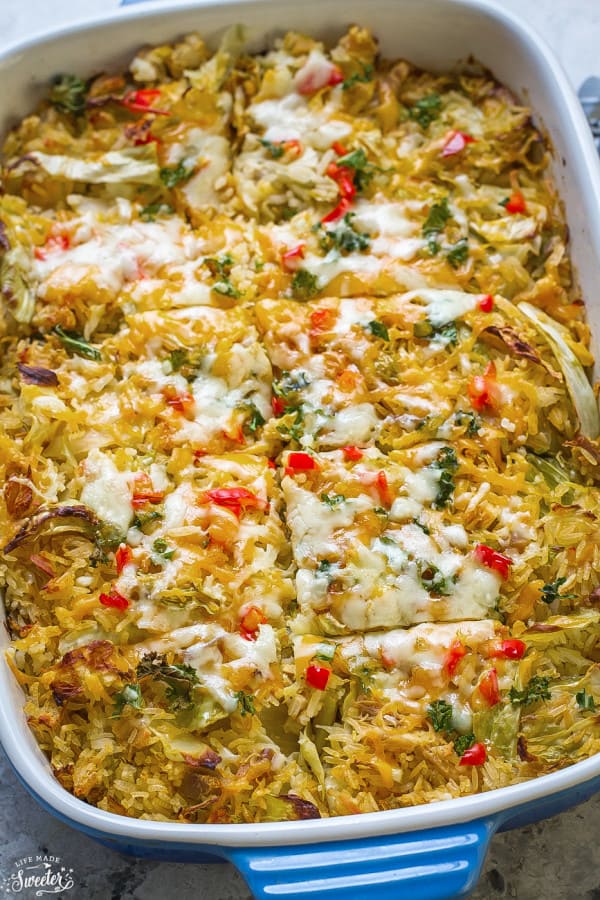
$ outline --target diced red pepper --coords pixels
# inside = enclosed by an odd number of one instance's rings
[[[335,310],[330,308],[317,308],[311,312],[309,319],[311,327],[310,334],[312,337],[321,332],[330,330],[338,316]]]
[[[344,216],[351,208],[351,201],[347,198],[342,198],[335,208],[332,210],[321,219],[321,224],[327,224],[336,221]]]
[[[119,101],[121,105],[131,111],[148,113],[152,113],[158,115],[169,115],[169,111],[153,108],[152,103],[160,98],[161,94],[160,90],[156,89],[140,89],[129,92],[122,98]]]
[[[312,687],[322,691],[326,689],[331,673],[329,668],[314,664],[308,666],[306,673],[306,682]]]
[[[285,410],[285,404],[282,398],[275,396],[273,396],[271,403],[274,415],[278,417],[284,414]]]
[[[476,545],[474,552],[475,559],[480,563],[496,572],[505,580],[509,577],[511,567],[513,563],[511,558],[502,554],[486,545],[480,543]]]
[[[125,544],[121,544],[115,552],[115,561],[117,573],[119,576],[125,567],[125,566],[132,562],[133,558],[131,548]]]
[[[340,195],[343,199],[352,199],[356,194],[356,187],[354,183],[354,179],[355,173],[353,169],[345,166],[339,166],[336,162],[332,161],[326,170],[326,174],[338,184]]]
[[[363,455],[363,451],[357,447],[352,445],[349,445],[342,448],[345,460],[350,461],[357,461],[361,459]]]
[[[276,469],[276,465],[275,460],[269,458],[268,460],[267,458],[267,463],[268,467],[272,469]]]
[[[338,156],[343,156],[348,153],[348,149],[340,142],[337,141],[332,144],[332,148]]]
[[[320,466],[314,457],[305,452],[290,452],[287,457],[286,474],[290,474],[292,475],[297,472],[301,472],[315,470],[319,470]]]
[[[294,247],[289,249],[282,254],[282,266],[288,271],[296,271],[300,266],[305,253],[305,244],[301,243]]]
[[[55,573],[54,569],[51,563],[45,558],[38,554],[31,554],[30,561],[34,566],[47,575],[54,578]]]
[[[229,440],[244,446],[246,441],[243,431],[242,423],[238,422],[234,422],[228,429],[222,429],[221,433]]]
[[[286,153],[292,154],[297,157],[301,156],[303,152],[303,145],[299,140],[295,139],[290,139],[282,142],[282,145]]]
[[[444,668],[448,675],[453,676],[461,660],[467,654],[467,650],[460,640],[454,640],[450,647],[444,664]]]
[[[460,153],[469,144],[475,142],[475,138],[465,132],[457,131],[451,131],[448,135],[443,145],[441,152],[442,157],[448,157]]]
[[[525,213],[527,210],[525,198],[520,191],[517,190],[512,192],[505,206],[506,211],[512,214],[518,214]]]
[[[391,506],[393,499],[385,471],[378,471],[376,479],[376,484],[383,506]]]
[[[480,693],[490,707],[497,705],[501,700],[496,669],[491,669],[483,675],[478,684],[478,689]]]
[[[129,607],[129,600],[114,589],[112,589],[109,594],[101,593],[99,599],[101,604],[106,607],[117,609],[123,611]]]
[[[41,247],[36,247],[34,250],[34,255],[37,260],[45,260],[48,254],[59,250],[62,251],[69,249],[70,245],[70,239],[68,235],[62,233],[58,234],[52,234],[47,237],[45,244]]]
[[[324,65],[306,72],[297,85],[297,92],[304,96],[312,94],[325,87],[335,86],[344,80],[343,74],[339,67],[331,63],[326,66]]]
[[[512,659],[518,660],[524,656],[527,649],[527,645],[524,641],[517,639],[508,639],[502,641],[493,648],[489,655],[491,658]]]
[[[191,410],[195,405],[195,397],[190,393],[186,391],[178,394],[173,394],[165,393],[165,399],[168,406],[183,414]]]
[[[492,311],[494,306],[494,300],[492,295],[488,294],[481,298],[478,304],[480,310],[484,312],[488,313]]]
[[[266,623],[267,619],[261,610],[255,606],[252,606],[247,609],[242,618],[240,624],[240,632],[243,638],[250,641],[255,641],[258,637],[260,625]]]
[[[490,362],[486,368],[483,375],[474,376],[467,386],[467,390],[471,404],[477,411],[481,411],[487,408],[493,409],[497,404],[499,398],[498,391],[498,386],[496,380],[496,371],[494,363]]]
[[[235,513],[239,518],[242,510],[251,509],[257,509],[262,511],[266,511],[269,505],[267,501],[261,499],[257,495],[245,488],[237,487],[222,488],[206,491],[205,496],[207,500],[217,505],[228,509]]]
[[[462,754],[458,765],[472,765],[479,766],[484,764],[487,759],[487,753],[485,745],[482,743],[475,743]]]

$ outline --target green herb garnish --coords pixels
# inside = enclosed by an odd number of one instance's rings
[[[339,167],[344,167],[354,169],[354,185],[359,192],[368,185],[378,167],[369,162],[365,152],[361,147],[338,158],[336,162]]]
[[[367,327],[373,336],[377,337],[385,341],[389,341],[390,339],[388,330],[384,323],[378,320],[373,320],[367,324]]]
[[[316,276],[307,270],[300,268],[294,274],[291,285],[292,293],[294,298],[300,300],[306,300],[316,295],[319,291],[318,281]]]
[[[170,215],[174,213],[174,208],[169,204],[161,202],[157,202],[148,205],[141,209],[139,215],[140,219],[146,222],[151,222],[155,221],[156,217],[160,215]]]
[[[116,718],[121,716],[126,705],[128,705],[136,709],[141,709],[143,706],[143,700],[139,684],[131,684],[125,686],[121,691],[113,695],[114,708],[112,717]]]
[[[94,347],[77,332],[63,330],[61,326],[56,325],[53,330],[65,348],[75,354],[99,362],[102,358],[100,351]]]
[[[424,340],[432,340],[440,337],[446,344],[456,345],[458,341],[458,335],[456,323],[454,321],[446,323],[442,325],[435,325],[428,319],[413,324],[413,333],[414,337]]]
[[[245,425],[253,435],[257,430],[257,429],[265,424],[265,420],[259,409],[257,407],[253,401],[244,401],[241,405],[241,409],[246,409],[249,413],[249,417],[245,424]]]
[[[187,168],[182,160],[176,167],[164,167],[160,169],[159,174],[162,183],[169,189],[173,188],[181,182],[189,179],[193,173],[193,168]]]
[[[322,493],[320,497],[321,501],[331,508],[334,508],[338,506],[346,500],[345,496],[341,494],[332,494]]]
[[[519,690],[513,686],[510,690],[509,697],[512,704],[517,705],[527,705],[544,700],[550,699],[551,695],[549,688],[549,678],[542,676],[533,676],[523,690]]]
[[[429,252],[433,255],[438,253],[440,248],[437,239],[441,231],[443,231],[451,215],[448,205],[448,200],[446,196],[441,202],[433,204],[430,210],[427,218],[422,228],[422,233],[424,237],[428,239]]]
[[[320,241],[322,249],[327,253],[332,249],[336,249],[343,253],[349,253],[368,249],[370,242],[370,236],[366,233],[355,230],[352,224],[353,213],[347,213],[342,222],[337,228],[325,231],[321,237]]]
[[[432,93],[420,99],[409,109],[409,114],[410,118],[418,122],[421,127],[425,129],[438,117],[441,109],[441,99],[437,93]]]
[[[49,96],[50,101],[56,108],[74,115],[80,115],[85,111],[88,88],[86,82],[74,75],[70,74],[60,74],[53,81]]]
[[[441,470],[437,494],[433,504],[434,508],[441,509],[446,506],[454,491],[455,486],[453,476],[457,469],[459,464],[455,450],[450,447],[443,447],[437,458],[430,467]]]
[[[252,695],[240,690],[235,693],[236,698],[240,709],[240,713],[242,717],[248,714],[254,715],[256,711],[254,704],[254,699]]]
[[[576,599],[576,594],[571,593],[561,594],[560,589],[566,581],[566,577],[557,578],[554,582],[544,584],[541,590],[541,600],[547,604],[552,604],[555,600],[572,599]]]
[[[452,267],[457,268],[467,260],[469,253],[468,239],[462,238],[446,252],[446,258]]]
[[[269,152],[270,156],[274,159],[278,159],[282,157],[285,151],[282,143],[273,143],[265,139],[261,139],[260,142],[263,147]]]
[[[481,426],[481,420],[477,415],[471,412],[458,410],[454,415],[455,420],[457,425],[461,427],[466,427],[466,432],[468,436],[474,436],[478,431]]]
[[[427,707],[427,711],[435,732],[451,730],[452,722],[453,708],[451,704],[444,700],[435,700]]]
[[[371,81],[373,77],[373,66],[370,64],[362,64],[363,72],[356,72],[351,75],[341,83],[342,90],[346,91],[358,83],[367,83]]]
[[[160,564],[172,559],[175,553],[175,549],[171,548],[163,538],[157,538],[153,543],[152,547],[153,555],[153,562]]]
[[[451,592],[452,579],[447,578],[433,563],[420,559],[416,561],[418,575],[422,585],[425,590],[444,596],[448,596]]]
[[[454,740],[454,749],[458,756],[462,756],[476,741],[475,735],[472,732],[467,734],[461,735]]]
[[[585,689],[584,689],[576,693],[575,698],[579,708],[585,711],[590,711],[595,712],[596,708],[595,700],[593,696],[586,693]]]

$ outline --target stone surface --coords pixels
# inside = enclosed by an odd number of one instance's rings
[[[81,900],[190,900],[209,896],[211,900],[249,900],[250,894],[242,879],[231,866],[157,863],[131,859],[104,848],[53,819],[36,805],[16,780],[0,750],[0,892],[3,880],[11,875],[14,860],[39,853],[60,856],[64,864],[74,869],[75,886],[60,896]],[[471,900],[494,900],[505,896],[528,900],[600,900],[600,853],[595,840],[596,829],[600,823],[600,797],[543,823],[497,836],[493,841],[480,883]],[[524,16],[555,49],[576,88],[588,74],[600,74],[598,47],[600,43],[600,3],[596,0],[504,0],[503,7]],[[117,5],[116,0],[0,0],[0,42],[11,42],[43,30],[46,23],[55,27],[73,19],[90,16]],[[23,900],[34,897],[34,891],[23,891]]]

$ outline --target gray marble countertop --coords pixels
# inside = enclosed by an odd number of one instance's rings
[[[251,895],[241,877],[231,866],[154,863],[118,855],[58,822],[36,805],[17,781],[0,750],[0,894],[5,879],[10,877],[16,859],[43,854],[61,857],[61,864],[73,869],[74,888],[60,895],[77,900],[193,900],[201,896],[215,900],[249,900]],[[497,836],[492,843],[480,884],[472,900],[507,897],[531,900],[600,900],[600,850],[595,839],[600,821],[600,795],[584,805],[542,823]],[[576,88],[590,74],[600,75],[600,2],[596,0],[505,0],[500,4],[526,18],[555,50]],[[117,5],[115,0],[0,0],[0,42],[11,42],[49,27],[102,12]],[[20,893],[24,900],[35,897],[33,889]]]

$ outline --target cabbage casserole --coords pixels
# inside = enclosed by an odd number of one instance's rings
[[[6,136],[0,205],[1,325],[0,436],[3,489],[0,504],[1,573],[11,645],[7,660],[25,693],[25,715],[60,784],[83,801],[125,816],[194,823],[248,823],[370,812],[488,791],[570,765],[600,750],[600,455],[598,404],[586,372],[593,364],[583,302],[573,281],[560,202],[547,173],[549,149],[526,107],[475,62],[444,75],[380,57],[372,34],[355,25],[332,47],[292,32],[258,55],[245,52],[243,28],[229,29],[213,54],[198,34],[138,52],[125,74],[57,75],[40,105]]]

